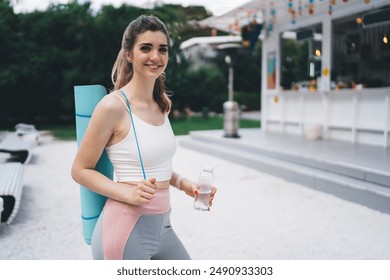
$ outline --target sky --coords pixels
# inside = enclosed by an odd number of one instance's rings
[[[199,5],[204,6],[207,10],[211,11],[215,15],[220,15],[249,1],[250,0],[243,0],[239,1],[235,0],[159,0],[159,2],[173,4],[180,4],[184,6],[189,5]],[[14,0],[14,10],[16,13],[21,12],[28,12],[34,10],[43,10],[47,7],[50,2],[55,3],[67,3],[69,0]],[[126,3],[137,6],[141,6],[153,3],[156,1],[154,0],[91,0],[93,10],[94,9],[98,9],[103,4],[111,4],[115,6],[119,6],[123,3]],[[78,1],[82,3],[82,0]]]

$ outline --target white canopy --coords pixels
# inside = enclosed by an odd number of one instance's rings
[[[255,18],[258,23],[263,23],[263,15],[261,1],[257,0],[252,0],[226,13],[219,16],[213,16],[203,20],[198,23],[202,26],[214,28],[223,31],[236,34],[240,34],[240,28],[245,25],[246,25]]]
[[[269,13],[272,8],[276,10],[279,17],[283,17],[287,14],[288,0],[251,0],[226,13],[219,16],[213,16],[203,20],[198,23],[201,25],[207,27],[215,28],[219,30],[235,34],[240,34],[240,28],[250,23],[255,19],[257,23],[262,24],[265,20],[265,18],[270,18],[270,16],[265,13]]]

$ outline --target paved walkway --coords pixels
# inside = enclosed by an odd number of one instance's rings
[[[237,131],[241,138],[226,138],[222,137],[224,133],[220,130],[199,131],[191,132],[195,137],[207,137],[207,141],[218,141],[222,144],[227,143],[233,143],[238,145],[247,146],[249,150],[253,148],[260,148],[264,150],[274,151],[278,151],[289,154],[299,154],[307,158],[315,158],[330,161],[335,161],[340,163],[358,166],[384,172],[390,173],[390,149],[379,146],[360,144],[352,144],[348,142],[326,139],[314,140],[309,140],[301,136],[287,133],[283,134],[275,132],[267,132],[260,129],[246,128],[242,128]]]
[[[210,164],[214,166],[218,192],[211,212],[198,212],[192,209],[192,199],[174,188],[171,192],[172,215],[171,219],[173,226],[194,259],[386,259],[390,259],[390,216],[357,204],[351,203],[323,193],[214,157],[189,150],[179,146],[173,162],[175,170],[196,181],[203,164]],[[11,225],[0,225],[0,259],[90,259],[90,247],[84,243],[81,232],[79,197],[79,187],[70,177],[70,169],[76,149],[76,141],[52,141],[36,147],[32,159],[25,172],[25,185],[22,197],[22,204],[16,217]]]

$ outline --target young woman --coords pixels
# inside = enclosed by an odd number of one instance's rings
[[[174,186],[193,197],[197,192],[197,184],[172,171],[172,158],[176,149],[176,141],[168,117],[171,103],[165,92],[164,73],[168,63],[169,37],[165,25],[156,17],[143,15],[130,23],[123,34],[122,45],[112,71],[114,90],[102,99],[96,107],[74,161],[72,168],[72,176],[75,181],[93,191],[108,197],[107,201],[95,227],[91,246],[94,259],[190,259],[189,255],[171,227],[169,219],[171,206],[170,208],[169,185]],[[117,181],[112,181],[95,170],[96,163],[105,149],[114,167]],[[211,203],[217,188],[213,188],[210,199]],[[137,145],[142,156],[141,166]]]

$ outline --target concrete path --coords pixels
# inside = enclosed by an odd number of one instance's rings
[[[172,215],[171,220],[173,226],[194,259],[372,259],[390,259],[390,216],[365,207],[342,200],[330,195],[307,188],[218,158],[192,151],[179,146],[173,162],[176,171],[196,181],[203,164],[212,164],[215,168],[216,185],[218,189],[212,212],[198,212],[192,209],[192,199],[175,189],[171,190]],[[36,147],[30,163],[26,169],[22,204],[16,217],[11,225],[1,224],[0,229],[0,259],[53,259],[57,260],[72,259],[91,259],[90,247],[84,243],[81,231],[79,193],[78,185],[70,178],[70,168],[77,148],[75,141],[52,141]]]

